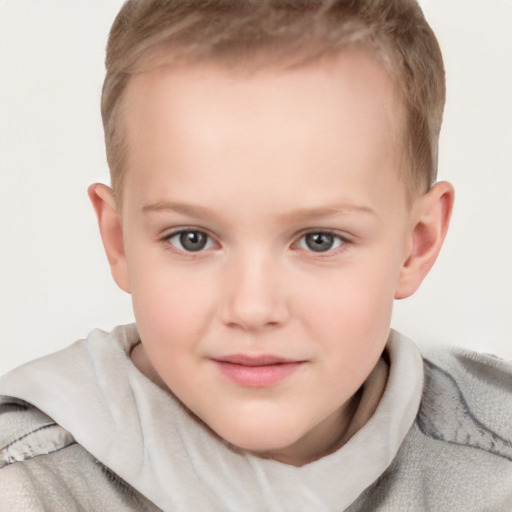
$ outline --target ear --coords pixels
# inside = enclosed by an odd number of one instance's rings
[[[94,183],[88,189],[88,193],[97,217],[99,227],[104,247],[111,269],[112,276],[119,287],[126,292],[130,294],[130,288],[127,264],[124,247],[122,224],[120,216],[117,211],[116,202],[111,188],[101,183]]]
[[[454,190],[451,184],[444,182],[439,182],[430,189],[425,195],[418,199],[413,207],[412,223],[409,242],[400,274],[397,288],[395,292],[395,299],[401,299],[411,296],[419,287],[425,277],[432,267],[439,253],[448,229],[454,201]]]

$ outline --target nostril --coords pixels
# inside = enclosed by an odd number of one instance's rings
[[[272,320],[270,321],[260,320],[254,317],[250,318],[246,316],[238,316],[237,319],[233,319],[229,321],[224,322],[228,327],[238,329],[249,332],[263,330],[270,330],[276,328],[281,325],[281,322],[276,321]]]
[[[230,304],[226,304],[223,313],[223,320],[226,325],[232,328],[239,328],[245,331],[253,331],[274,329],[285,323],[287,316],[284,305],[270,304],[266,306],[253,303],[244,305],[240,303],[233,302]]]

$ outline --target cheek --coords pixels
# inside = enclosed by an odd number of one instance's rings
[[[194,377],[197,373],[197,369],[193,364],[195,355],[200,354],[201,342],[205,337],[210,327],[213,314],[212,308],[213,300],[207,284],[193,279],[187,273],[152,265],[139,274],[139,278],[134,280],[132,291],[133,308],[139,333],[147,355],[152,365],[163,380],[182,400],[186,401],[186,395],[182,395],[183,389],[187,389],[186,383],[194,382]]]
[[[309,306],[311,323],[318,334],[319,339],[325,339],[335,354],[342,344],[343,348],[342,357],[354,361],[365,355],[365,350],[375,344],[380,345],[387,337],[391,321],[392,303],[392,297],[384,292],[379,294],[373,281],[369,287],[346,287],[339,293],[325,294],[316,300],[312,300]]]
[[[134,312],[141,336],[149,344],[159,343],[171,348],[170,339],[174,349],[185,343],[198,337],[200,333],[211,320],[213,314],[215,286],[211,279],[206,279],[202,276],[184,269],[174,267],[164,262],[153,261],[140,264],[136,275],[132,279],[132,297]]]
[[[371,257],[366,263],[362,257],[357,264],[337,269],[323,275],[316,275],[311,278],[311,282],[302,287],[312,291],[307,294],[302,293],[302,315],[308,322],[310,327],[320,333],[322,338],[345,344],[346,349],[354,352],[353,356],[357,357],[358,349],[362,343],[381,343],[387,336],[390,324],[395,286],[398,274],[396,259],[390,252],[387,258],[376,259]]]

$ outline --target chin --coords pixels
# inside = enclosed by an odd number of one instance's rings
[[[275,437],[266,433],[259,438],[251,437],[244,435],[231,437],[230,439],[224,438],[230,444],[241,450],[246,451],[253,452],[256,454],[269,452],[283,449],[295,443],[297,439],[289,440],[291,439],[284,439],[279,442]]]
[[[281,450],[291,446],[299,441],[302,437],[301,433],[292,431],[282,424],[278,425],[267,424],[260,425],[231,425],[227,428],[216,429],[215,432],[223,439],[231,445],[243,451],[253,452],[257,455],[264,456],[268,453]]]

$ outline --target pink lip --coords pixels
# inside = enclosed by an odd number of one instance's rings
[[[217,366],[222,374],[239,385],[246,387],[250,387],[261,388],[274,386],[296,371],[305,361],[292,360],[270,355],[265,355],[256,357],[237,354],[213,359],[212,360]]]

